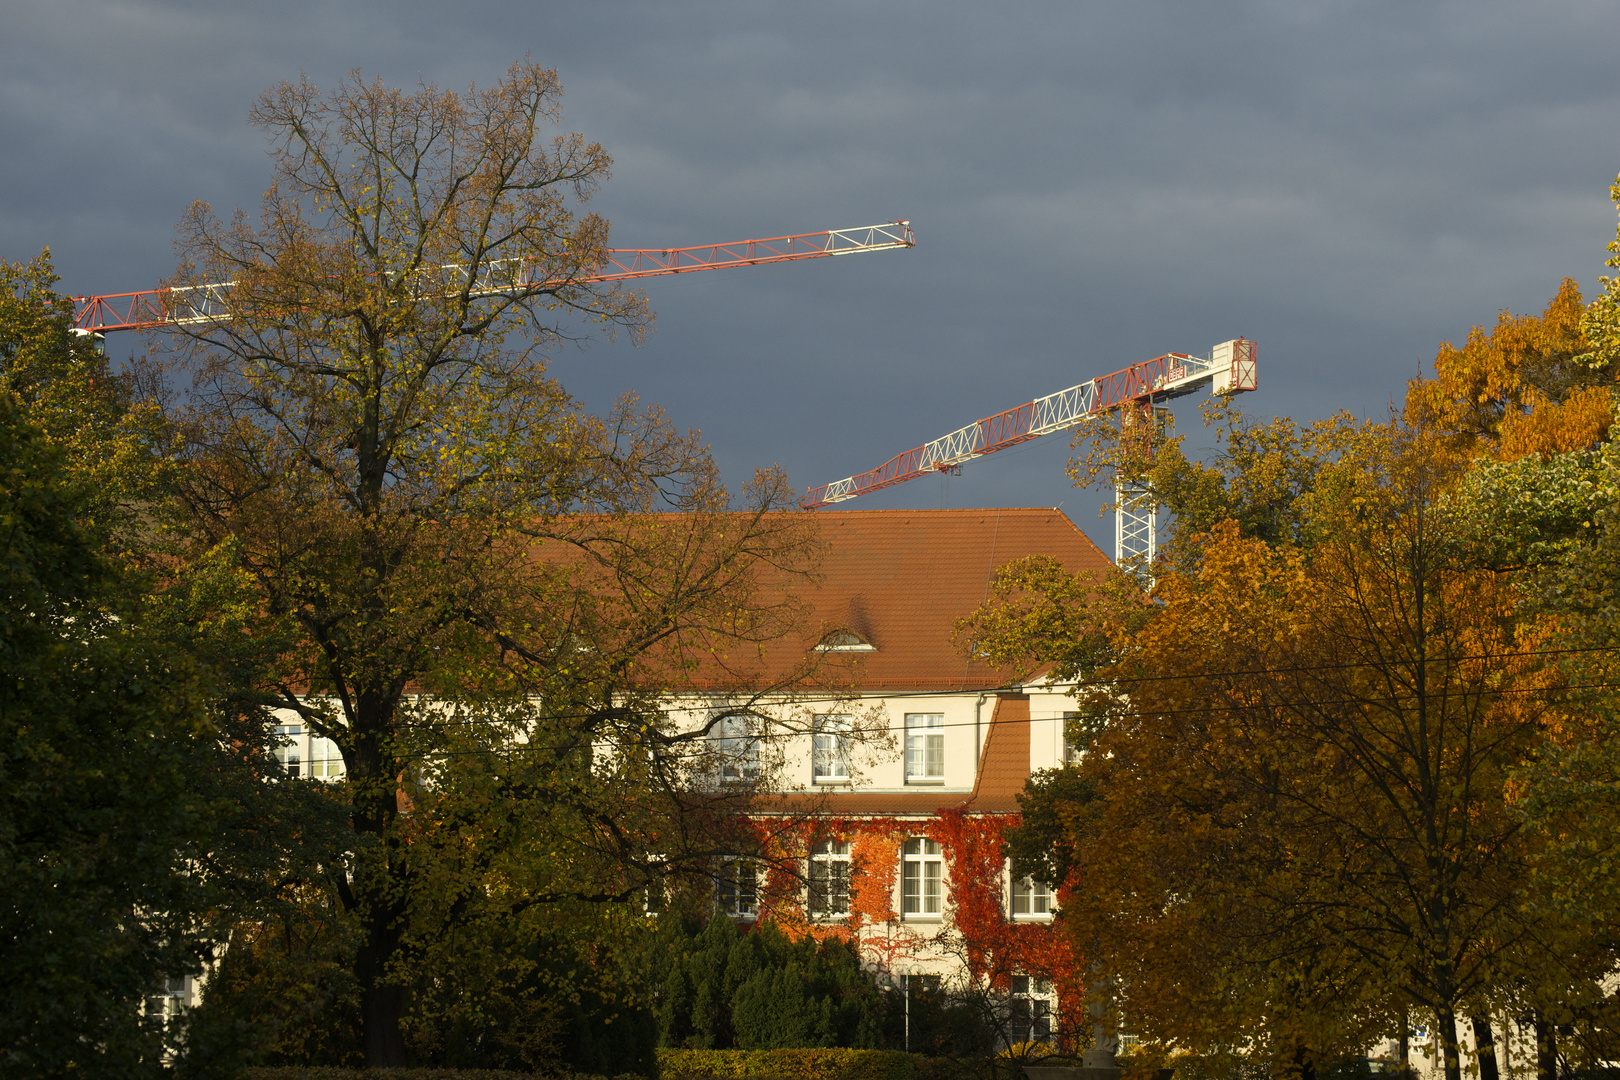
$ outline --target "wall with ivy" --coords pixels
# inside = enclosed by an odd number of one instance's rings
[[[979,815],[948,809],[923,820],[876,817],[819,819],[779,830],[774,841],[781,857],[773,860],[761,898],[761,924],[774,926],[791,938],[846,941],[867,968],[882,975],[897,974],[947,958],[957,960],[974,987],[1006,993],[1014,975],[1025,974],[1052,979],[1060,1015],[1072,1019],[1082,1016],[1085,1007],[1081,965],[1059,925],[1044,920],[1012,921],[1008,918],[1003,832],[1019,823],[1019,815]],[[938,842],[943,850],[947,888],[944,911],[938,922],[903,921],[895,909],[903,841],[917,835]],[[810,918],[804,911],[799,874],[803,868],[788,853],[808,851],[815,842],[828,839],[847,840],[851,846],[849,915],[831,918]],[[1070,883],[1061,883],[1056,893],[1060,905]]]

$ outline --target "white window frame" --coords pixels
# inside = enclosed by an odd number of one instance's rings
[[[905,783],[912,785],[944,784],[944,718],[942,713],[905,713],[904,717],[905,737]]]
[[[164,979],[155,993],[148,996],[145,1003],[144,1014],[149,1017],[159,1018],[166,1024],[169,1019],[183,1014],[190,1009],[192,1002],[193,979],[189,976],[179,976]]]
[[[1057,1015],[1057,998],[1052,980],[1048,977],[1016,974],[1010,978],[1010,1009],[1008,1039],[1014,1045],[1029,1043],[1049,1044],[1055,1036]]]
[[[944,869],[942,848],[938,842],[924,837],[910,837],[902,843],[901,917],[937,918],[942,916],[944,903]]]
[[[1059,736],[1062,748],[1062,757],[1061,764],[1066,765],[1076,764],[1080,761],[1081,753],[1070,741],[1067,734],[1070,719],[1080,719],[1081,713],[1076,710],[1068,710],[1061,713],[1059,720],[1060,727]]]
[[[1052,916],[1056,905],[1055,892],[1049,884],[1027,877],[1011,879],[1009,910],[1010,917],[1015,920],[1049,920]]]
[[[711,730],[720,754],[719,775],[723,783],[752,783],[758,780],[760,773],[760,740],[751,732],[748,715],[730,713],[722,716]]]
[[[293,779],[313,779],[330,780],[342,777],[347,771],[340,751],[334,741],[316,734],[300,721],[288,721],[275,724],[274,732],[281,741],[273,751],[283,776]]]
[[[345,774],[346,769],[341,752],[333,740],[310,733],[307,739],[308,751],[306,775],[312,778],[329,780],[339,778]]]
[[[820,652],[876,652],[877,648],[852,631],[844,630],[830,632],[814,649]]]
[[[852,725],[850,716],[841,714],[824,714],[815,717],[812,738],[812,782],[820,784],[846,784],[850,782],[849,735]]]
[[[273,751],[275,757],[280,766],[282,775],[294,779],[302,778],[304,774],[302,768],[304,742],[302,724],[295,721],[275,724],[274,732],[280,741]]]
[[[755,860],[739,857],[722,859],[716,878],[716,907],[720,913],[738,921],[756,921],[759,916],[759,888],[760,866]]]
[[[847,840],[827,840],[813,845],[809,857],[806,905],[807,913],[812,919],[829,919],[847,917],[851,909],[851,843]]]

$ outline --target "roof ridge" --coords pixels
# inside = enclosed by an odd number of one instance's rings
[[[822,509],[815,511],[819,517],[840,514],[869,514],[873,515],[886,514],[890,515],[923,513],[964,514],[999,512],[1008,513],[1022,513],[1063,514],[1061,507],[1019,506],[989,506],[985,507],[939,507],[917,508],[850,508]]]

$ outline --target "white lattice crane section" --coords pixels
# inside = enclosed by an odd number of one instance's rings
[[[1205,389],[1220,395],[1257,389],[1257,358],[1255,342],[1239,338],[1216,345],[1207,358],[1171,352],[988,417],[894,457],[877,468],[809,490],[800,505],[807,509],[819,508],[935,472],[954,470],[967,461],[1041,436],[1070,429],[1087,417],[1127,407],[1144,408]],[[1121,565],[1150,563],[1156,552],[1156,503],[1150,488],[1121,480],[1116,492],[1116,562]]]
[[[561,280],[553,280],[544,261],[522,258],[488,260],[471,269],[470,295],[481,296],[543,291],[554,286],[623,281],[710,270],[911,248],[915,243],[909,221],[903,219],[875,225],[682,248],[644,249],[605,249],[598,264]],[[131,293],[75,297],[75,328],[82,333],[102,334],[114,331],[203,324],[231,318],[232,281],[193,287],[150,289]],[[458,293],[470,273],[468,264],[446,264],[418,270],[413,275],[414,288],[421,294]]]

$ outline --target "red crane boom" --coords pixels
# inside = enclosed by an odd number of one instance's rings
[[[1225,395],[1257,389],[1257,358],[1255,342],[1240,338],[1216,345],[1207,359],[1181,353],[1169,353],[1000,412],[896,456],[874,469],[809,489],[799,503],[804,509],[817,509],[936,472],[957,470],[966,461],[1048,434],[1073,428],[1088,416],[1128,407],[1142,408],[1203,389]],[[1116,518],[1116,563],[1153,559],[1156,543],[1153,499],[1148,488],[1123,484],[1118,494]]]
[[[597,272],[574,280],[587,283],[630,280],[707,270],[759,265],[914,247],[914,238],[908,221],[903,219],[878,225],[673,249],[607,249],[605,262]],[[166,325],[208,321],[227,317],[227,299],[231,282],[185,289],[153,289],[129,293],[75,297],[75,327],[82,332],[102,334],[114,331],[158,328]],[[544,279],[521,281],[496,288],[532,288],[545,286]]]
[[[1223,394],[1256,389],[1255,343],[1239,339],[1218,345],[1209,360],[1172,352],[998,413],[894,457],[875,469],[808,490],[800,505],[807,509],[816,509],[929,474],[953,469],[969,460],[1078,424],[1083,417],[1125,406],[1179,397],[1206,385]]]

